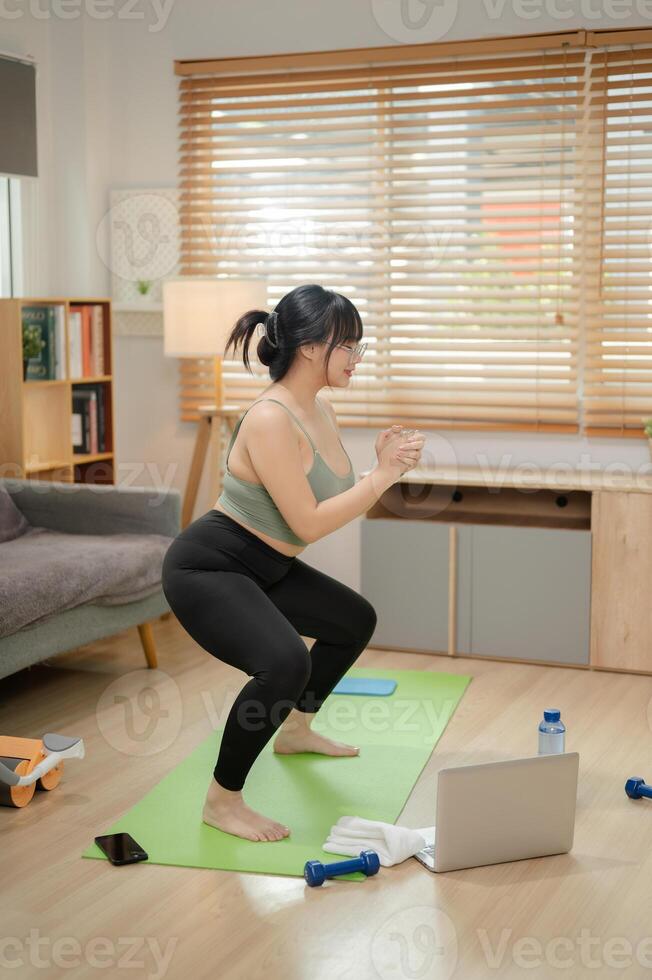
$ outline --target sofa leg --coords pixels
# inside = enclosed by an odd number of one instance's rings
[[[144,651],[148,667],[152,669],[157,668],[158,663],[151,623],[147,622],[138,625],[138,629],[142,646]]]

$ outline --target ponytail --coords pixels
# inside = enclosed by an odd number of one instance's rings
[[[250,310],[239,317],[228,339],[224,349],[224,357],[232,347],[235,354],[239,346],[243,352],[243,360],[246,367],[251,372],[249,356],[249,347],[255,330],[258,324],[266,325],[270,315],[267,311],[257,310]],[[264,359],[269,347],[269,354],[273,353],[273,349],[264,335],[259,342],[256,352],[258,359],[266,365],[269,361]]]

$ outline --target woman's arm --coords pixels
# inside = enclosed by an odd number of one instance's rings
[[[300,449],[300,441],[292,420],[285,409],[271,401],[259,403],[254,412],[247,414],[247,437],[246,447],[257,476],[264,485],[290,528],[306,542],[314,542],[365,513],[400,476],[399,466],[385,467],[378,465],[350,489],[318,503],[304,472]]]
[[[309,527],[309,536],[303,538],[310,543],[316,541],[367,512],[387,489],[395,483],[400,475],[398,469],[391,473],[377,465],[372,471],[362,478],[351,488],[325,500],[315,504],[314,510]]]

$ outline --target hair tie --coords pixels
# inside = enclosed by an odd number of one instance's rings
[[[277,348],[278,346],[278,331],[277,320],[278,318],[275,310],[268,315],[265,325],[266,329],[266,338],[272,347]]]

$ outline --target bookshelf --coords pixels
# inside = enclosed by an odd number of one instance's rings
[[[83,483],[115,483],[115,471],[112,324],[111,300],[105,298],[0,298],[0,419],[0,476]],[[49,342],[39,358],[31,359],[24,378],[22,337],[24,324],[34,324]]]

